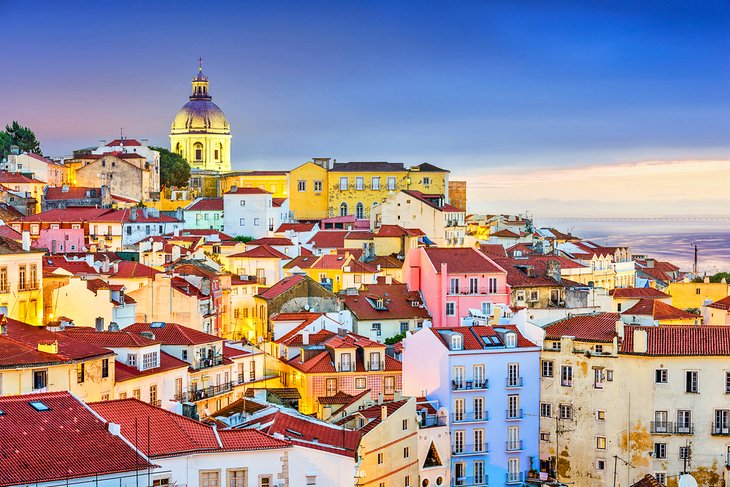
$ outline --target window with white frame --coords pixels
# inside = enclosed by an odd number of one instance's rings
[[[607,449],[606,448],[606,437],[601,436],[597,436],[596,439],[596,449],[603,450]]]
[[[143,354],[143,370],[147,370],[158,366],[158,352],[151,352]]]
[[[371,332],[377,336],[381,336],[382,331],[381,330],[381,323],[372,323],[371,326]]]
[[[548,403],[541,403],[540,406],[540,415],[543,417],[552,417],[552,404]]]
[[[453,302],[447,302],[446,305],[446,315],[449,316],[454,316],[455,314],[455,303]]]
[[[459,334],[455,334],[451,336],[451,350],[462,350],[463,346],[463,337]]]
[[[373,176],[371,179],[371,189],[374,190],[380,190],[380,177],[376,176]]]
[[[244,226],[246,225],[246,219],[244,218],[240,218],[239,221],[239,226],[243,227]]]
[[[559,404],[559,418],[562,419],[567,420],[571,420],[573,417],[573,410],[572,405],[565,404],[561,404],[560,406]]]
[[[655,383],[660,384],[664,384],[668,382],[668,370],[666,369],[655,369]]]
[[[553,377],[553,371],[554,365],[553,361],[549,360],[543,360],[541,364],[542,373],[542,377]]]
[[[306,181],[304,180],[299,180],[298,183],[298,192],[305,192],[306,190]]]
[[[573,383],[573,373],[572,366],[568,365],[561,365],[561,385],[567,387],[572,387]]]
[[[654,443],[653,454],[655,459],[666,459],[666,443]]]
[[[364,190],[364,177],[358,177],[360,176],[356,177],[356,183],[355,181],[356,190]]]
[[[690,393],[699,393],[698,382],[698,378],[699,372],[696,370],[686,370],[686,377],[685,392]]]
[[[459,279],[457,278],[451,278],[450,281],[449,290],[449,294],[458,294],[459,292]]]
[[[347,190],[348,188],[348,178],[346,177],[340,177],[340,181],[339,186],[340,190]]]
[[[387,180],[387,189],[390,190],[395,190],[396,186],[396,178],[394,177],[388,177]]]

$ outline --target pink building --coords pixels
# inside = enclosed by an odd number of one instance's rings
[[[429,248],[419,247],[408,252],[403,267],[404,279],[411,290],[420,290],[433,319],[434,327],[459,326],[461,318],[468,315],[471,309],[486,315],[491,315],[493,306],[497,304],[509,305],[510,301],[510,290],[507,284],[507,272],[475,248]]]

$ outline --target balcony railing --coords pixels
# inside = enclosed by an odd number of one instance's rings
[[[650,426],[650,430],[652,434],[694,434],[694,423],[684,423],[662,422],[651,421]]]
[[[446,426],[447,422],[445,416],[429,415],[425,416],[421,416],[421,420],[419,422],[419,427],[421,428],[442,426]]]
[[[488,486],[488,476],[484,475],[480,477],[459,477],[452,480],[451,487],[458,487]]]
[[[730,427],[727,423],[721,424],[713,423],[712,425],[711,434],[713,435],[726,436],[730,436]]]
[[[459,455],[468,455],[484,453],[489,453],[489,443],[483,443],[481,444],[477,444],[455,445],[452,446],[452,455],[458,456]]]
[[[484,390],[489,388],[489,383],[487,379],[483,379],[479,380],[452,380],[452,391],[473,390]]]
[[[453,289],[449,288],[446,295],[455,296],[465,296],[482,295],[505,294],[498,289],[491,290],[487,287],[477,287],[479,288],[459,289]]]
[[[351,372],[355,371],[355,364],[352,362],[348,363],[338,363],[337,366],[337,371],[340,372]]]
[[[513,410],[508,410],[510,409],[506,410],[506,419],[509,420],[518,420],[523,419],[524,416],[523,409]]]
[[[222,365],[223,361],[223,355],[215,355],[217,356],[196,359],[193,364],[193,368],[197,370]]]
[[[156,407],[161,407],[161,405],[162,401],[158,399],[153,401],[154,400],[149,401],[149,405],[150,404]]]
[[[19,283],[17,287],[18,292],[19,291],[26,291],[35,290],[39,289],[39,282],[37,281],[33,282],[29,281],[24,282],[26,283]]]
[[[193,402],[217,396],[231,392],[235,386],[239,385],[239,381],[232,381],[218,385],[214,385],[198,389],[190,388],[185,392],[179,393],[175,395],[175,400],[182,402]]]
[[[505,482],[507,485],[518,484],[524,482],[524,473],[522,472],[507,472],[505,475],[506,479]]]
[[[367,362],[366,365],[366,370],[371,371],[381,371],[385,370],[385,362],[383,361],[373,361],[371,362]]]
[[[523,387],[523,377],[511,377],[513,378],[508,377],[506,380],[506,387],[509,388],[519,388]]]
[[[516,441],[507,441],[506,444],[506,451],[509,452],[513,452],[522,451],[524,448],[524,444],[523,440],[520,440]]]
[[[489,411],[485,410],[484,411],[470,412],[460,412],[452,413],[452,422],[457,423],[474,422],[489,421]]]

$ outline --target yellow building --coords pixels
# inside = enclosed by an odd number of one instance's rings
[[[709,282],[709,278],[705,278],[704,282],[691,282],[686,279],[682,282],[671,282],[664,291],[672,297],[671,305],[681,309],[700,309],[707,300],[714,302],[730,295],[730,287],[726,282],[714,283]]]
[[[328,206],[328,176],[329,158],[314,158],[312,162],[308,162],[292,170],[289,175],[289,201],[290,209],[294,214],[294,218],[298,220],[317,220],[329,217]]]
[[[0,307],[4,307],[3,315],[30,324],[39,326],[43,324],[43,283],[42,260],[44,252],[40,250],[23,250],[22,245],[8,238],[0,237]]]
[[[192,80],[192,94],[188,103],[184,105],[176,115],[172,124],[170,133],[171,151],[179,154],[189,162],[192,168],[222,172],[227,172],[231,170],[230,148],[231,137],[230,126],[222,110],[211,101],[208,78],[203,74],[201,62],[198,73]]]
[[[290,190],[288,180],[289,173],[286,171],[236,171],[221,175],[221,185],[223,194],[227,192],[234,186],[242,188],[257,188],[265,190],[271,193],[273,198],[287,198]]]
[[[333,293],[337,293],[341,290],[349,288],[358,288],[363,284],[372,284],[376,282],[377,277],[383,275],[380,269],[370,264],[359,261],[352,254],[347,253],[343,254],[328,254],[320,256],[299,256],[283,266],[288,274],[304,273],[317,282],[330,285]]]

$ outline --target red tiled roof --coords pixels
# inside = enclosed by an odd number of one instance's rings
[[[660,321],[667,320],[695,319],[699,316],[680,309],[656,299],[649,299],[643,298],[631,307],[620,314],[625,315],[634,315],[651,316],[656,320]]]
[[[292,313],[279,313],[271,317],[271,322],[284,321],[294,321],[300,323],[289,332],[285,334],[275,341],[277,344],[288,340],[296,335],[308,325],[324,315],[323,313],[296,312]]]
[[[64,360],[81,360],[98,357],[110,356],[114,353],[107,349],[85,341],[76,339],[66,335],[49,331],[42,327],[34,326],[12,319],[8,319],[8,337],[35,347],[41,342],[58,342],[58,352],[57,356]]]
[[[501,258],[494,258],[494,261],[500,266],[507,271],[507,282],[509,286],[517,288],[544,287],[561,287],[560,283],[546,275],[546,267],[544,264],[548,261],[539,261],[531,262],[519,259]],[[531,267],[533,271],[533,276],[529,276],[525,267]]]
[[[328,230],[326,231],[320,231],[313,235],[313,236],[308,243],[319,249],[330,248],[341,248],[345,246],[344,244],[345,236],[350,232],[348,231],[335,230],[335,231]]]
[[[0,183],[6,184],[7,183],[20,183],[24,184],[31,183],[42,184],[46,184],[34,178],[29,178],[20,173],[15,173],[7,171],[0,171]]]
[[[93,275],[97,274],[96,269],[88,264],[85,260],[68,260],[62,255],[49,255],[42,258],[44,272],[53,272],[58,269],[63,269],[75,276],[84,275]]]
[[[303,345],[303,336],[298,332],[302,330],[297,330],[297,331],[290,333],[276,341],[276,343],[280,343],[288,347],[294,347]],[[335,333],[328,330],[324,329],[310,334],[308,344],[311,345],[317,345],[321,344],[333,336]]]
[[[251,249],[244,252],[227,256],[230,258],[272,258],[286,260],[290,260],[290,257],[267,244],[259,245]]]
[[[265,190],[258,188],[252,188],[236,187],[234,192],[233,187],[224,194],[250,194],[248,195],[257,194],[272,194]]]
[[[407,285],[398,283],[388,284],[378,282],[378,284],[368,284],[361,287],[358,295],[351,295],[347,294],[342,297],[345,305],[355,316],[359,320],[398,319],[404,319],[417,318],[424,319],[431,318],[427,308],[420,306],[413,306],[412,303],[423,303],[420,293],[409,291]],[[375,305],[378,298],[383,298],[385,310],[376,309]]]
[[[181,222],[178,219],[167,215],[161,214],[157,216],[153,216],[151,211],[148,211],[147,216],[144,215],[144,209],[131,208],[126,208],[118,210],[112,210],[108,212],[91,219],[91,221],[99,222],[140,223],[148,222],[155,223],[164,223]],[[134,209],[137,212],[134,220],[130,219]]]
[[[502,230],[490,233],[490,237],[507,238],[518,238],[521,236],[520,235],[507,229]]]
[[[189,205],[184,209],[187,211],[223,211],[223,197],[217,197],[215,198],[201,198],[195,201]]]
[[[229,450],[256,450],[288,447],[288,443],[255,431],[244,434],[233,434],[218,432],[220,442],[212,426],[134,399],[120,400],[92,403],[89,406],[105,419],[121,425],[121,432],[126,437],[135,439],[140,450],[152,458],[169,456],[187,453]]]
[[[313,230],[316,224],[312,223],[282,223],[276,231],[276,233],[282,233],[289,230],[296,232],[308,232]]]
[[[601,313],[593,315],[578,315],[555,322],[545,327],[545,339],[559,339],[563,336],[573,336],[577,341],[600,342],[611,342],[616,335],[616,323],[621,316],[617,313]]]
[[[644,288],[632,288],[616,288],[609,291],[609,295],[613,296],[616,299],[640,299],[644,298],[649,299],[659,299],[670,298],[670,295],[663,292],[657,289],[648,287]]]
[[[22,218],[21,221],[26,222],[50,222],[54,223],[77,222],[82,222],[94,220],[101,216],[115,211],[115,210],[87,207],[74,207],[76,208],[55,209],[49,210]]]
[[[115,139],[110,142],[106,144],[106,147],[115,147],[122,146],[126,147],[139,146],[143,146],[140,142],[135,139]]]
[[[644,330],[647,334],[647,355],[656,356],[730,356],[730,327],[724,326],[683,325],[679,326],[637,326],[627,325],[624,329],[624,338],[621,349],[621,353],[628,354],[633,354],[634,340],[634,330]]]
[[[131,367],[119,361],[115,362],[115,383],[117,383],[152,375],[165,373],[177,369],[188,368],[190,364],[164,352],[160,351],[160,357],[159,366],[147,369],[141,371],[135,367]]]
[[[537,347],[538,346],[523,336],[516,327],[508,325],[494,326],[483,326],[478,326],[443,327],[435,328],[428,328],[448,349],[450,346],[450,336],[457,332],[463,336],[463,350],[487,350],[493,347],[504,347],[504,343],[501,336],[496,329],[503,329],[513,331],[517,334],[517,348],[523,348]],[[493,343],[484,339],[494,337],[498,343]]]
[[[291,260],[283,266],[288,269],[298,267],[301,269],[308,269],[313,267],[315,263],[319,260],[319,257],[311,255],[300,255]]]
[[[656,478],[649,474],[647,474],[636,483],[631,485],[631,487],[664,487]]]
[[[259,293],[257,296],[266,300],[275,298],[284,292],[292,288],[305,280],[306,276],[298,274],[296,275],[288,276],[278,282],[269,288]]]
[[[110,348],[132,348],[143,347],[157,344],[161,342],[150,339],[124,329],[119,331],[98,331],[90,327],[69,327],[62,333],[72,338],[103,347]]]
[[[223,339],[214,335],[210,335],[194,329],[174,323],[165,323],[160,327],[152,327],[150,323],[135,323],[125,328],[124,330],[139,334],[145,331],[152,332],[156,340],[165,345],[196,345],[222,341]]]
[[[381,237],[392,237],[415,236],[422,236],[426,234],[420,229],[404,228],[398,225],[382,225],[378,230],[374,236]]]
[[[286,202],[287,198],[278,198],[274,197],[273,199],[272,197],[272,206],[276,207],[280,207]]]
[[[501,244],[480,244],[479,249],[481,252],[491,258],[502,258],[506,257],[506,252],[504,246]]]
[[[2,466],[0,470],[0,486],[25,485],[54,481],[61,482],[71,479],[142,470],[152,466],[121,438],[110,433],[103,422],[84,404],[67,392],[48,393],[0,397],[0,409],[4,413],[0,420],[0,455]],[[38,411],[30,405],[29,401],[40,401],[48,407],[49,411]],[[93,454],[80,454],[80,452],[93,452]]]
[[[38,351],[37,346],[16,340],[14,340],[6,336],[0,335],[0,369],[5,368],[16,368],[29,365],[45,365],[61,363],[68,361],[64,357],[54,354]]]
[[[726,296],[728,297],[723,298],[708,305],[708,307],[724,310],[730,310],[730,296]]]
[[[404,399],[399,401],[393,401],[381,404],[377,404],[357,411],[348,416],[337,421],[336,424],[343,424],[359,416],[363,416],[366,420],[364,425],[356,430],[361,434],[365,434],[372,430],[382,422],[382,406],[386,407],[388,417],[397,411],[408,402],[408,399]]]
[[[43,197],[46,201],[65,200],[73,199],[102,198],[102,192],[101,188],[89,187],[65,187],[66,191],[64,191],[64,187],[51,187],[47,187]],[[91,192],[89,196],[87,196],[87,192]]]
[[[374,234],[369,231],[349,231],[345,236],[344,240],[371,240],[374,238]]]
[[[379,266],[383,269],[402,269],[404,261],[392,255],[388,255],[386,256],[376,256],[369,264],[373,266]]]
[[[419,191],[411,190],[403,190],[401,191],[417,199],[423,203],[431,207],[440,211],[447,212],[456,212],[465,213],[465,211],[447,203],[440,207],[428,199],[429,197],[442,196],[440,195],[431,195],[425,194]]]
[[[258,239],[252,240],[246,243],[246,246],[269,245],[272,246],[294,246],[293,242],[288,238],[282,237],[264,237]]]
[[[451,274],[497,273],[505,273],[495,262],[474,248],[442,248],[432,247],[422,249],[433,264],[437,273],[441,273],[441,263],[447,263],[447,272]]]
[[[657,267],[638,267],[636,270],[637,272],[642,273],[648,276],[652,279],[668,283],[672,281],[672,278],[665,272],[661,269]]]
[[[158,270],[140,263],[131,261],[121,260],[117,264],[118,267],[117,272],[113,274],[113,277],[118,278],[134,278],[153,277],[161,272]]]

